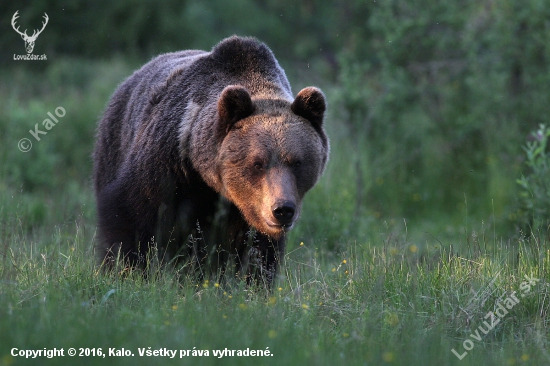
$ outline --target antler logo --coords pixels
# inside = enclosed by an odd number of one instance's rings
[[[39,34],[43,31],[47,24],[49,19],[45,12],[43,16],[45,20],[42,24],[42,28],[38,31],[34,29],[32,36],[28,36],[25,29],[24,33],[19,31],[19,25],[16,29],[16,20],[19,16],[17,10],[12,19],[11,23],[14,30],[19,34],[20,34],[25,43],[25,47],[28,54],[32,53],[36,40]]]

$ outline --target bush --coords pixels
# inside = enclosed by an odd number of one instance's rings
[[[529,173],[516,181],[522,188],[519,198],[520,200],[519,221],[520,227],[524,230],[528,229],[533,232],[537,232],[548,228],[550,223],[550,157],[547,151],[547,145],[550,134],[550,129],[544,125],[540,125],[539,129],[531,135],[532,141],[528,141],[524,149],[526,153],[526,159],[525,163],[529,169]]]

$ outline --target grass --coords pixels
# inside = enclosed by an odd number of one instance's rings
[[[211,280],[200,284],[175,278],[173,273],[161,270],[153,281],[144,281],[136,272],[127,278],[102,274],[95,265],[90,242],[94,238],[77,225],[64,233],[62,229],[35,242],[15,237],[2,247],[0,307],[0,358],[1,364],[49,364],[72,363],[68,357],[38,360],[15,358],[10,355],[12,349],[99,348],[107,355],[110,348],[131,350],[136,357],[109,358],[109,364],[148,364],[160,361],[138,356],[138,348],[178,350],[178,356],[174,359],[162,358],[162,364],[181,364],[179,350],[206,350],[211,354],[207,357],[192,357],[192,364],[216,364],[220,361],[213,355],[213,350],[270,350],[272,357],[224,357],[223,364],[257,364],[332,365],[339,362],[356,365],[373,364],[433,364],[498,365],[515,364],[538,365],[548,363],[547,345],[550,250],[547,243],[540,243],[534,238],[526,238],[513,248],[500,242],[494,253],[480,248],[463,255],[444,247],[420,250],[418,245],[396,236],[379,245],[350,243],[349,250],[336,254],[303,243],[286,255],[282,273],[272,293],[248,289],[238,282],[223,288]],[[483,322],[487,313],[495,310],[498,298],[514,291],[520,294],[525,275],[539,279],[530,290],[496,326],[478,341],[473,341],[473,348],[460,362],[451,350],[464,354],[463,344]],[[89,357],[78,360],[87,364],[106,364],[101,357]],[[509,252],[517,253],[511,259]]]
[[[130,67],[119,61],[92,64],[68,59],[45,71],[41,83],[28,83],[33,78],[19,69],[6,74],[0,89],[0,239],[0,365],[49,364],[139,364],[408,365],[538,365],[550,363],[548,332],[550,246],[546,235],[517,236],[495,232],[496,218],[482,219],[464,210],[457,216],[434,215],[433,219],[408,223],[403,219],[375,218],[369,213],[355,211],[353,184],[344,178],[353,173],[346,160],[345,136],[331,132],[333,151],[328,172],[317,187],[306,197],[303,217],[289,239],[289,249],[273,292],[245,287],[240,281],[218,286],[213,279],[197,284],[170,271],[160,271],[148,282],[134,272],[124,278],[99,271],[94,260],[95,224],[94,202],[89,180],[91,145],[96,121],[113,89],[130,71]],[[17,150],[17,140],[28,136],[28,130],[60,105],[68,111],[65,117],[26,154]],[[526,295],[486,334],[477,331],[490,311],[498,309],[498,299],[508,298],[513,291]],[[12,349],[64,349],[65,357],[30,359],[11,356]],[[269,356],[214,356],[214,350],[269,350]],[[176,358],[139,356],[139,350],[177,349]],[[104,355],[73,358],[66,354],[70,347]],[[132,351],[135,357],[112,357],[108,351],[112,349]],[[525,293],[525,275],[538,279]],[[465,347],[471,348],[461,361],[451,350],[463,355]],[[192,356],[199,351],[208,351],[209,356]],[[180,359],[180,349],[187,355]]]

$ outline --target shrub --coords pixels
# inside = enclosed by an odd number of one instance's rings
[[[526,159],[525,163],[529,169],[528,173],[516,181],[522,188],[519,196],[520,204],[519,216],[518,218],[521,229],[528,229],[534,232],[547,229],[550,223],[550,157],[547,151],[547,145],[550,134],[550,129],[544,125],[540,125],[539,129],[531,135],[531,141],[528,141],[524,149],[526,153]]]

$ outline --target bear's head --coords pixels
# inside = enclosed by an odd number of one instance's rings
[[[238,207],[249,224],[259,231],[277,239],[293,226],[300,213],[302,200],[306,192],[311,189],[323,173],[329,155],[329,143],[323,128],[323,120],[326,107],[325,97],[321,91],[314,87],[308,87],[300,91],[293,102],[280,99],[252,99],[246,88],[238,85],[233,85],[225,88],[220,95],[217,106],[218,114],[217,134],[221,144],[218,154],[217,169],[223,188],[221,193]]]

